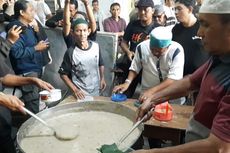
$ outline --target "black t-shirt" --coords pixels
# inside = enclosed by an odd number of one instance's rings
[[[0,38],[0,77],[3,77],[8,74],[14,74],[14,73],[11,67],[10,66],[9,60],[8,57],[9,53],[9,52],[11,45],[8,41],[4,40],[1,36]],[[0,91],[2,91],[3,87],[2,89],[2,84],[0,81]],[[8,63],[7,64],[7,59],[8,59]]]
[[[198,21],[191,27],[184,27],[181,23],[176,25],[175,26],[172,30],[173,36],[173,40],[181,44],[184,49],[185,58],[184,71],[184,76],[190,74],[191,74],[199,67],[209,58],[209,54],[208,53],[204,51],[203,46],[201,40],[197,35],[197,34],[199,27],[199,23]]]
[[[148,38],[148,36],[152,30],[156,27],[161,26],[155,22],[153,22],[149,25],[147,26],[143,26],[142,27],[141,22],[140,20],[136,20],[134,21],[129,23],[125,31],[125,33],[123,37],[124,40],[128,42],[130,42],[130,47],[129,49],[134,52],[135,52],[136,46],[140,43]]]

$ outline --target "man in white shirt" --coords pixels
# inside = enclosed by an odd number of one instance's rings
[[[115,87],[113,92],[123,92],[127,90],[130,84],[137,75],[142,69],[142,78],[141,83],[142,89],[140,99],[145,99],[148,95],[161,90],[172,84],[175,80],[179,80],[183,77],[184,57],[184,51],[181,45],[176,42],[172,41],[172,33],[168,28],[164,27],[156,27],[150,34],[150,39],[143,42],[138,45],[135,54],[134,58],[131,65],[129,69],[129,73],[128,77],[125,81],[125,83]]]

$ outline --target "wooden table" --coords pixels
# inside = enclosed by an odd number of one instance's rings
[[[165,140],[171,140],[174,146],[182,143],[182,140],[188,123],[190,116],[192,113],[194,107],[193,106],[189,106],[172,104],[173,112],[173,118],[172,120],[167,122],[163,122],[156,120],[152,118],[144,124],[144,129],[143,134],[145,137],[158,139]],[[138,109],[132,104],[137,100],[133,99],[128,99],[127,101],[120,103],[136,111]],[[76,102],[76,100],[73,96],[69,96],[64,100],[59,104],[62,104]],[[110,101],[110,97],[94,97],[94,100],[103,101]]]

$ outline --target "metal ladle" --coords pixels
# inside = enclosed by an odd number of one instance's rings
[[[127,137],[138,127],[139,127],[140,124],[150,116],[148,115],[151,115],[155,108],[153,108],[147,112],[144,116],[143,118],[142,116],[142,119],[136,122],[130,130],[117,142],[119,143],[115,143],[118,145],[116,146],[120,146],[120,143],[121,145],[124,141],[124,139],[125,141]]]
[[[56,130],[52,127],[47,124],[47,122],[46,122],[42,119],[29,110],[24,107],[22,107],[23,111],[24,111],[33,117],[41,123],[50,129],[54,132],[54,136],[58,139],[64,141],[72,140],[76,138],[78,135],[79,134],[76,134],[72,133],[72,134],[67,136],[67,135],[60,133],[62,132],[57,132],[57,130]]]
[[[119,147],[136,128],[145,120],[150,116],[148,115],[151,115],[155,108],[153,108],[149,111],[147,111],[149,112],[145,114],[143,118],[142,116],[142,119],[135,123],[131,129],[124,135],[123,136],[117,143],[114,143],[110,145],[103,145],[97,150],[100,151],[102,153],[110,153],[114,152],[112,153],[118,152],[120,151],[121,152],[119,149]]]

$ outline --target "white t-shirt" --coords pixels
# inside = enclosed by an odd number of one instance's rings
[[[47,15],[52,14],[50,9],[48,5],[42,0],[37,1],[33,0],[29,0],[29,1],[33,6],[36,12],[36,16],[34,17],[43,25],[41,26],[45,26],[46,18]]]
[[[72,57],[73,59],[73,65],[74,65],[72,69],[72,79],[73,83],[88,95],[95,96],[99,96],[100,83],[99,64],[99,47],[98,43],[92,42],[92,44],[90,48],[86,50],[83,50],[77,47],[74,49]]]
[[[146,40],[144,41],[137,46],[141,46],[141,52],[142,56],[141,60],[138,51],[138,47],[137,47],[134,58],[130,67],[129,70],[135,71],[135,72],[139,73],[142,68],[142,78],[141,82],[142,88],[142,92],[150,88],[160,84],[159,74],[157,69],[157,65],[156,64],[158,60],[158,58],[152,54],[149,44],[150,44],[150,40]],[[162,55],[159,59],[160,65],[160,69],[163,79],[164,80],[168,78],[170,79],[177,80],[183,78],[184,58],[184,52],[183,48],[179,43],[172,41],[171,45],[168,48],[164,55]]]

